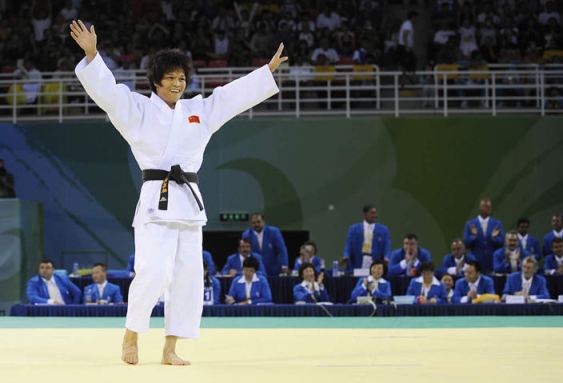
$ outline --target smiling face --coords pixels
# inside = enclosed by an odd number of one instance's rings
[[[182,96],[186,88],[186,74],[182,69],[178,68],[165,73],[163,77],[159,83],[155,83],[156,91],[157,95],[164,101],[172,108],[173,108],[176,103]]]
[[[312,267],[308,267],[303,270],[303,279],[308,282],[310,282],[310,283],[315,281],[315,271]]]

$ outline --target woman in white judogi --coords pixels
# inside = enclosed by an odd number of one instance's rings
[[[205,148],[212,134],[233,117],[279,92],[272,73],[288,57],[280,57],[283,49],[282,43],[270,63],[222,87],[216,88],[211,96],[204,98],[197,96],[188,100],[181,100],[188,78],[187,57],[178,51],[168,50],[157,53],[149,70],[149,80],[153,92],[150,97],[132,92],[124,85],[117,84],[95,48],[97,40],[93,25],[89,31],[81,21],[71,23],[71,36],[84,51],[86,56],[76,67],[75,72],[87,93],[108,115],[114,126],[130,145],[135,158],[143,172],[144,181],[133,222],[135,233],[135,277],[130,287],[125,335],[123,340],[122,359],[127,363],[138,364],[137,334],[148,331],[151,312],[163,290],[165,295],[165,341],[162,364],[184,365],[189,363],[175,354],[176,338],[198,338],[203,302],[202,227],[207,219],[197,181],[197,172],[201,165]]]

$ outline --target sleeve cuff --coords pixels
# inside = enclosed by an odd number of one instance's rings
[[[456,275],[457,273],[457,271],[456,267],[450,267],[447,269],[447,273],[451,275]]]
[[[403,270],[407,268],[407,264],[405,260],[402,260],[399,264],[401,268],[402,270],[403,268]]]
[[[461,298],[460,302],[463,303],[467,303],[469,300],[470,299],[466,296],[465,296]]]
[[[52,299],[48,299],[47,302],[47,304],[54,304],[54,300]]]

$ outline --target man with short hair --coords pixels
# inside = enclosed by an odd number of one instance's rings
[[[92,278],[94,283],[87,286],[84,289],[83,303],[87,304],[92,303],[114,303],[119,304],[123,303],[122,295],[119,286],[108,282],[107,279],[107,266],[103,263],[96,263],[92,268]]]
[[[543,243],[543,252],[544,256],[551,254],[552,248],[552,243],[555,238],[563,238],[563,220],[562,213],[553,213],[551,222],[553,229],[544,236]]]
[[[498,274],[508,274],[519,271],[521,267],[521,260],[530,255],[526,251],[521,249],[519,245],[518,233],[515,231],[509,231],[505,237],[505,245],[503,248],[496,250],[493,255],[494,265],[493,271]]]
[[[493,280],[487,276],[481,274],[481,265],[475,261],[469,261],[467,263],[468,267],[464,270],[465,277],[456,282],[453,300],[454,303],[470,303],[479,296],[485,294],[495,294]]]
[[[389,267],[389,276],[407,276],[411,277],[420,275],[421,268],[423,263],[432,261],[430,252],[426,249],[419,247],[418,237],[414,234],[406,234],[403,240],[403,246],[401,249],[397,249],[392,252]]]
[[[534,256],[537,260],[541,260],[542,254],[540,244],[538,240],[529,233],[530,222],[528,218],[523,217],[518,219],[517,223],[517,227],[518,237],[520,248],[528,252],[529,254]]]
[[[315,252],[316,244],[307,242],[300,247],[300,252],[299,256],[295,259],[295,263],[293,269],[293,271],[298,273],[300,268],[302,264],[307,263],[311,263],[314,268],[316,273],[320,273],[322,268],[322,262],[319,257],[316,256],[316,250]]]
[[[522,271],[513,273],[508,276],[503,293],[503,300],[506,300],[506,295],[515,295],[524,296],[527,302],[535,299],[533,298],[545,299],[549,299],[550,296],[546,286],[546,282],[545,278],[536,274],[538,267],[538,263],[534,256],[527,256],[522,262]]]
[[[348,271],[359,268],[367,269],[375,260],[383,261],[389,259],[391,251],[391,237],[389,229],[385,225],[376,222],[378,216],[376,206],[367,204],[363,208],[363,220],[362,222],[351,225],[348,231],[343,257],[341,261],[346,263]]]
[[[457,238],[452,241],[450,248],[451,252],[445,256],[443,260],[440,268],[437,273],[440,276],[446,275],[457,276],[462,276],[465,269],[467,261],[476,261],[474,255],[468,252],[463,241],[459,238]]]
[[[563,238],[555,238],[552,242],[552,254],[548,255],[545,260],[544,267],[544,271],[546,275],[563,275]]]
[[[251,214],[251,223],[252,227],[248,229],[242,234],[242,238],[249,239],[252,245],[252,252],[260,254],[262,257],[266,271],[268,276],[277,276],[281,274],[289,275],[287,247],[280,230],[276,227],[270,225],[266,225],[264,213],[256,213]]]
[[[227,257],[227,261],[222,270],[221,273],[224,276],[229,276],[231,277],[236,275],[242,273],[243,264],[246,259],[251,256],[255,258],[259,261],[260,266],[258,272],[265,276],[266,276],[266,270],[263,264],[262,256],[257,253],[252,253],[251,248],[251,244],[250,240],[246,238],[243,238],[239,240],[238,252]]]
[[[482,198],[480,202],[478,216],[466,222],[464,232],[464,242],[467,248],[471,250],[477,260],[481,265],[484,274],[490,273],[493,269],[493,254],[495,250],[503,245],[504,237],[504,229],[501,222],[491,217],[492,207],[492,201],[488,198]]]
[[[57,305],[72,304],[79,304],[81,294],[80,289],[76,286],[67,278],[54,273],[54,264],[52,260],[48,259],[42,259],[39,264],[39,270],[38,274],[30,279],[27,284],[27,297],[30,304],[53,304]]]

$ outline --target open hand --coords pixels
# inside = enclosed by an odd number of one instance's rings
[[[94,58],[97,52],[96,46],[97,44],[97,38],[93,24],[88,31],[84,23],[80,20],[76,21],[74,19],[70,25],[71,30],[70,35],[75,41],[84,51],[89,63]]]
[[[272,58],[268,65],[271,71],[272,72],[273,72],[278,68],[280,64],[288,60],[288,56],[280,57],[284,47],[284,43],[280,43],[280,44],[277,51],[273,57]]]

